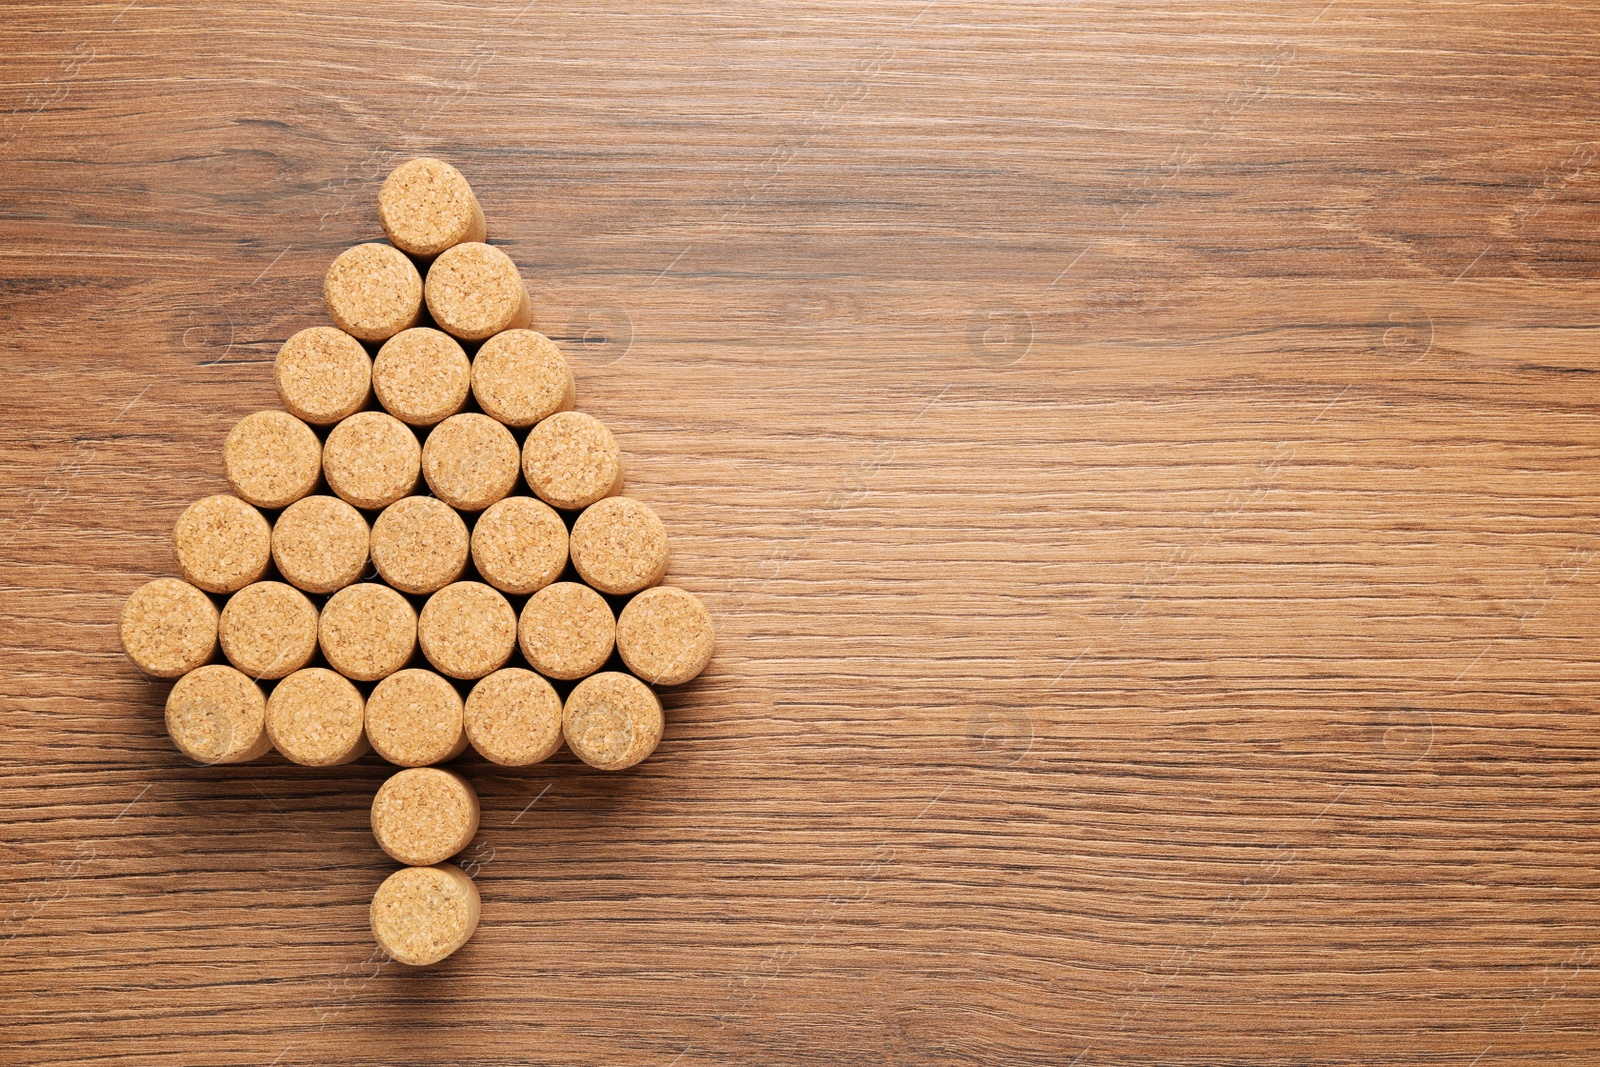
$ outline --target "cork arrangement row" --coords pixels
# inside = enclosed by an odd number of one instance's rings
[[[466,178],[444,161],[425,158],[404,163],[382,183],[377,209],[390,243],[366,243],[340,253],[324,277],[324,298],[333,324],[298,331],[278,351],[273,376],[284,409],[248,414],[227,435],[220,458],[231,492],[201,499],[182,512],[172,535],[179,578],[158,578],[131,594],[120,617],[123,646],[144,675],[175,681],[166,703],[167,731],[182,754],[202,764],[243,763],[276,751],[295,764],[334,768],[371,753],[402,768],[376,792],[371,828],[381,850],[403,866],[378,887],[371,906],[372,935],[391,958],[417,967],[441,961],[476,930],[482,903],[473,880],[450,860],[468,846],[479,828],[479,801],[467,778],[442,766],[471,748],[495,765],[524,766],[548,759],[565,744],[583,763],[610,772],[634,766],[652,753],[663,735],[663,709],[653,687],[683,684],[705,669],[715,643],[709,613],[693,593],[661,584],[670,558],[666,528],[647,503],[624,495],[623,453],[605,424],[575,409],[575,378],[555,342],[533,330],[530,294],[510,257],[487,243],[484,214]]]

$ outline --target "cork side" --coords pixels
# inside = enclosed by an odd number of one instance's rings
[[[163,578],[149,582],[130,595],[120,616],[120,635],[124,649],[139,670],[147,676],[162,679],[178,678],[207,663],[215,655],[218,645],[219,614],[209,597],[195,587],[177,579]]]
[[[651,507],[641,501],[624,497],[611,497],[593,504],[578,517],[571,531],[569,549],[574,566],[586,582],[603,592],[616,595],[626,595],[656,584],[664,577],[669,555],[666,528]]]
[[[298,588],[313,593],[331,593],[355,582],[361,577],[367,563],[370,534],[366,521],[354,507],[339,498],[318,495],[302,499],[283,511],[273,529],[272,545],[273,559],[283,577]]]
[[[464,718],[466,733],[473,748],[491,762],[506,766],[524,766],[543,761],[555,753],[562,743],[562,702],[549,682],[535,673],[521,668],[504,668],[485,677],[476,684],[465,701]]]
[[[378,683],[366,701],[366,733],[373,750],[384,759],[400,766],[425,766],[449,760],[460,754],[467,746],[462,720],[463,703],[453,684],[431,671],[409,667],[395,673]]]
[[[466,353],[455,339],[440,331],[424,327],[403,330],[383,344],[373,365],[372,382],[376,396],[388,412],[405,423],[415,426],[431,426],[458,412],[465,402],[471,387],[472,369]]]
[[[531,596],[523,608],[518,629],[520,647],[531,665],[543,675],[560,680],[573,680],[585,677],[600,669],[612,653],[615,634],[615,620],[611,608],[600,594],[579,583],[563,582],[549,585]]]
[[[465,568],[469,553],[470,537],[466,524],[458,513],[446,503],[435,498],[414,496],[402,499],[388,506],[374,523],[371,538],[371,558],[378,572],[387,583],[403,592],[413,594],[431,593],[457,580]]]
[[[516,643],[518,623],[516,614],[504,597],[488,585],[471,581],[454,583],[433,594],[423,607],[418,623],[419,643],[429,662],[442,673],[460,679],[480,678],[502,667],[510,657]]]
[[[503,499],[485,510],[476,523],[471,536],[471,551],[474,564],[486,582],[505,593],[519,595],[532,593],[556,580],[564,569],[568,558],[568,533],[560,516],[547,505],[533,498],[517,496]]]
[[[371,389],[372,361],[359,341],[338,329],[323,326],[304,329],[291,336],[280,349],[275,361],[274,378],[280,400],[290,413],[312,425],[331,425],[364,407]]]
[[[181,678],[174,686],[167,700],[165,718],[169,734],[180,751],[190,759],[203,764],[238,763],[258,758],[270,749],[270,741],[265,731],[265,697],[256,683],[234,668],[222,665],[210,665],[200,667]]]
[[[421,464],[422,450],[415,433],[399,420],[384,412],[364,411],[349,416],[331,430],[323,450],[323,468],[330,489],[342,499],[358,508],[371,509],[383,508],[411,493],[417,486]]]
[[[570,510],[580,509],[621,491],[624,477],[620,449],[613,435],[598,419],[583,413],[568,411],[550,415],[531,430],[524,444],[522,459],[524,472],[530,487],[540,498],[555,507]]]
[[[590,677],[579,683],[568,696],[563,712],[563,732],[568,747],[585,763],[603,770],[619,770],[634,766],[652,753],[661,739],[664,723],[661,704],[653,692],[642,682],[630,675],[617,672],[604,672]]]
[[[317,646],[318,610],[303,593],[280,581],[257,582],[233,594],[220,616],[219,637],[224,654],[237,669],[254,679],[279,679],[297,671],[309,661]]]
[[[247,416],[233,427],[223,444],[223,462],[225,477],[237,496],[258,507],[275,509],[284,507],[312,492],[316,487],[321,471],[321,444],[309,425],[292,415],[279,411],[261,411]]]
[[[520,428],[532,426],[557,412],[572,409],[576,397],[575,382],[570,368],[555,343],[542,334],[528,329],[511,329],[495,335],[483,343],[472,362],[472,392],[484,412],[506,425]]]
[[[329,269],[324,279],[324,297],[330,317],[341,330],[362,341],[379,342],[417,324],[421,312],[423,293],[422,277],[403,251],[388,245],[369,243],[350,248],[339,255]]]
[[[220,594],[230,593],[262,578],[270,562],[271,528],[264,516],[253,506],[232,495],[220,494],[195,502],[181,515],[174,528],[174,548],[180,572],[188,582],[205,591]]]
[[[481,914],[481,900],[472,880],[455,865],[441,864],[428,867],[406,867],[389,876],[375,893],[370,911],[371,932],[380,948],[396,961],[411,966],[428,966],[442,961],[465,944],[476,930]]]
[[[441,160],[424,157],[411,160],[397,167],[383,183],[378,196],[379,219],[393,245],[415,256],[430,258],[461,242],[482,242],[486,235],[485,220],[480,206],[469,184],[457,169]]]
[[[266,730],[273,746],[289,760],[303,766],[322,767],[340,765],[358,758],[367,751],[364,726],[365,704],[360,692],[350,681],[331,670],[315,667],[302,669],[284,678],[273,690],[266,704]]]
[[[440,328],[460,339],[480,341],[509,329],[526,328],[531,321],[531,301],[515,265],[505,253],[486,244],[473,242],[455,245],[439,255],[428,271],[425,294],[427,307]]]
[[[392,776],[379,788],[371,808],[370,822],[375,839],[384,852],[401,864],[424,866],[444,861],[464,850],[478,830],[480,814],[478,798],[471,785],[459,775],[433,766],[405,769]]]
[[[697,596],[675,587],[659,586],[642,591],[630,600],[618,617],[616,641],[619,653],[630,670],[646,682],[659,685],[683,684],[699,675],[708,663],[715,645],[710,614]]]
[[[505,427],[483,414],[465,413],[447,418],[430,432],[422,452],[422,469],[428,485],[437,497],[454,507],[467,511],[480,511],[506,496],[516,483],[520,459],[516,441]]]
[[[409,601],[393,588],[374,583],[360,583],[345,588],[334,594],[323,607],[319,629],[319,642],[328,663],[344,677],[359,681],[377,681],[403,668],[412,657],[416,647],[417,616]]]

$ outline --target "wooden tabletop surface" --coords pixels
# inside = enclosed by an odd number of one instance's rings
[[[386,1064],[1585,1065],[1600,1063],[1600,467],[1595,423],[1599,21],[1584,4],[1322,0],[1225,4],[955,2],[209,5],[11,2],[0,25],[0,818],[4,828],[0,1063],[38,1065]],[[269,364],[289,333],[325,322],[320,277],[339,249],[378,237],[376,189],[392,166],[419,153],[446,157],[464,171],[578,376],[579,404],[617,432],[634,494],[656,507],[674,538],[670,578],[713,608],[720,647],[704,677],[666,695],[668,731],[653,759],[621,775],[592,771],[567,754],[519,772],[463,759],[485,813],[465,862],[485,900],[475,940],[436,970],[410,971],[375,953],[366,918],[372,891],[392,869],[366,826],[386,765],[192,767],[163,732],[164,685],[141,680],[120,650],[115,621],[130,590],[174,571],[170,529],[187,503],[225,488],[218,450],[235,420],[276,403]]]

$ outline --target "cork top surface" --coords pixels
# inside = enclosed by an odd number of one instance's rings
[[[231,429],[223,445],[224,475],[236,494],[247,502],[263,508],[283,508],[311,492],[316,486],[320,472],[322,446],[309,425],[287,412],[271,410],[257,412],[245,417]]]
[[[389,245],[369,243],[347,249],[337,257],[325,276],[324,295],[328,312],[338,328],[360,340],[370,342],[383,341],[417,323],[423,299],[423,282],[417,268],[403,252]]]
[[[265,733],[265,697],[256,683],[234,668],[221,665],[201,666],[182,678],[173,687],[166,704],[166,722],[169,734],[181,752],[190,759],[205,764],[244,762],[264,754],[271,744]]]
[[[546,418],[529,432],[523,447],[523,468],[530,488],[542,499],[556,507],[571,510],[584,508],[621,490],[623,478],[620,448],[611,432],[597,419],[584,413],[565,410]]]
[[[714,646],[714,639],[710,614],[697,596],[683,589],[659,586],[642,591],[631,599],[618,616],[616,642],[619,653],[629,668],[644,681],[660,685],[682,684],[699,675],[708,663]]]
[[[519,452],[515,440],[505,426],[482,414],[462,413],[444,420],[429,433],[422,454],[422,468],[427,483],[435,495],[452,506],[467,511],[479,511],[506,496],[516,483],[519,466]]]
[[[187,581],[205,591],[219,594],[233,592],[261,578],[270,562],[271,526],[256,508],[232,495],[220,494],[196,502],[188,507],[180,517],[174,528],[174,548],[180,572]]]
[[[475,930],[482,912],[479,894],[471,879],[455,865],[442,864],[424,867],[406,867],[389,876],[375,893],[370,910],[371,931],[379,946],[395,960],[410,966],[427,966],[443,960],[467,942]]]
[[[391,173],[380,188],[378,202],[380,221],[391,243],[418,257],[431,257],[462,241],[482,241],[485,235],[483,215],[468,182],[455,167],[438,159],[423,157],[404,162]]]
[[[461,679],[480,678],[503,666],[516,646],[518,618],[504,596],[486,584],[468,581],[454,583],[433,594],[425,604],[419,618],[419,640],[424,654],[434,667],[445,674]]]
[[[373,563],[385,581],[405,593],[418,594],[432,593],[460,577],[469,555],[470,536],[465,522],[453,508],[437,498],[414,496],[399,500],[385,508],[373,525],[370,550]]]
[[[520,646],[531,665],[543,675],[560,680],[572,680],[584,677],[598,670],[611,655],[615,634],[615,619],[609,605],[601,595],[587,586],[573,582],[560,582],[548,586],[531,596],[524,606],[518,628]]]
[[[429,269],[426,285],[426,303],[431,314],[440,327],[453,336],[467,340],[482,340],[509,329],[526,327],[529,320],[530,305],[525,286],[515,265],[505,253],[487,244],[471,242],[455,245],[439,255]]]
[[[507,766],[523,766],[543,761],[558,751],[562,741],[562,702],[549,682],[534,672],[520,668],[504,668],[485,677],[474,686],[464,704],[464,724],[469,741],[476,751],[491,762]]]
[[[349,680],[327,668],[311,667],[291,673],[276,686],[267,701],[265,726],[272,745],[290,761],[304,766],[323,767],[341,764],[356,758],[366,750],[364,735],[364,701],[359,691]]]
[[[416,649],[417,615],[409,601],[394,589],[375,583],[361,583],[346,587],[333,595],[324,606],[320,620],[319,639],[323,653],[330,665],[345,677],[359,681],[377,681],[404,667]]]
[[[289,338],[280,349],[275,360],[274,379],[281,402],[295,416],[314,425],[331,425],[360,409],[365,402],[371,383],[372,361],[359,341],[337,328],[322,326],[301,330]]]
[[[547,505],[531,497],[517,496],[503,499],[491,506],[479,518],[471,534],[471,552],[474,563],[484,580],[505,593],[519,595],[535,592],[559,578],[568,558],[568,532],[559,515]]]
[[[384,343],[373,364],[372,384],[379,401],[390,414],[412,426],[432,426],[460,410],[471,389],[472,367],[465,352],[455,339],[436,329],[416,327],[402,331]]]
[[[669,554],[665,526],[651,508],[641,500],[625,497],[610,497],[591,505],[576,519],[570,537],[570,552],[573,564],[586,582],[603,592],[618,595],[632,593],[659,582],[665,573]]]
[[[412,866],[425,866],[446,860],[463,850],[477,832],[480,812],[477,795],[469,783],[458,774],[434,767],[418,767],[399,771],[380,786],[372,803],[370,818],[373,834],[382,850],[398,862]]]
[[[177,678],[206,663],[215,654],[218,644],[219,613],[206,593],[183,581],[171,577],[150,581],[131,594],[124,606],[120,620],[120,635],[125,651],[143,673],[152,677],[166,679]]]
[[[620,770],[635,765],[653,752],[661,738],[664,723],[660,702],[647,685],[630,675],[618,672],[603,672],[592,676],[579,683],[568,696],[563,712],[563,732],[569,748],[585,763],[603,770]]]
[[[242,672],[256,679],[274,679],[281,678],[303,667],[313,654],[317,645],[318,610],[302,592],[281,582],[265,581],[247,586],[232,596],[221,613],[219,632],[221,646],[229,661]]]
[[[414,431],[393,416],[383,412],[363,411],[347,417],[329,432],[322,459],[323,469],[330,489],[342,499],[357,507],[371,510],[385,507],[412,492],[417,484],[421,465],[422,449]]]
[[[472,362],[472,392],[484,412],[501,422],[514,427],[529,427],[559,411],[570,409],[575,401],[575,382],[571,371],[556,344],[543,334],[527,329],[512,329],[497,334],[483,343]]]
[[[281,512],[273,531],[273,558],[282,576],[300,589],[314,593],[331,593],[358,580],[366,567],[370,535],[366,521],[353,506],[335,497],[319,495],[304,498]]]
[[[368,697],[366,709],[366,727],[368,739],[374,751],[385,760],[403,766],[425,766],[455,758],[466,745],[462,721],[463,701],[453,685],[432,671],[407,667],[379,682]]]

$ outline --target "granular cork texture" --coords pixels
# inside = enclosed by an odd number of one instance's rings
[[[423,452],[415,433],[397,418],[383,412],[363,411],[349,416],[330,431],[323,451],[322,464],[329,488],[342,499],[356,507],[370,510],[382,508],[408,495],[417,487]]]
[[[433,497],[407,497],[390,505],[379,515],[372,528],[370,553],[379,575],[394,588],[409,594],[428,594],[456,581],[464,570],[469,554],[470,538],[466,524],[457,512],[447,504]]]
[[[672,587],[659,586],[642,591],[630,600],[617,619],[616,647],[629,669],[646,682],[659,685],[677,685],[691,680],[703,671],[713,653],[714,639],[710,615],[699,598],[685,590]]]
[[[320,646],[330,666],[346,677],[358,681],[377,681],[403,668],[412,657],[416,647],[417,615],[409,601],[394,589],[374,583],[361,583],[344,588],[329,598],[322,611],[319,630]]]
[[[631,675],[618,672],[604,672],[592,676],[579,683],[568,696],[563,712],[563,731],[567,746],[584,762],[601,770],[621,770],[639,763],[653,752],[661,738],[664,724],[661,704],[649,687]]]
[[[576,680],[599,670],[611,655],[615,636],[615,620],[611,608],[600,594],[580,583],[564,582],[550,585],[531,596],[523,608],[518,629],[520,647],[531,665],[543,675],[560,680]]]
[[[314,593],[331,593],[359,580],[367,564],[370,532],[365,520],[355,508],[338,498],[318,495],[298,501],[280,515],[273,531],[273,558],[282,576],[300,589]]]
[[[366,730],[369,743],[380,757],[399,766],[426,766],[452,759],[464,752],[468,742],[463,728],[463,702],[452,683],[432,671],[410,668],[394,673],[377,684],[366,701]]]
[[[485,677],[474,686],[464,704],[464,725],[470,744],[480,755],[494,763],[507,766],[525,766],[545,760],[558,750],[562,742],[562,702],[549,682],[534,672],[520,668],[504,668]]]
[[[219,613],[209,597],[192,585],[178,579],[164,578],[149,582],[131,594],[124,606],[120,620],[120,634],[124,649],[142,673],[154,678],[171,679],[180,677],[213,659],[218,646]]]
[[[583,413],[567,411],[550,416],[533,428],[525,441],[522,455],[523,469],[530,487],[540,498],[556,507],[569,510],[581,509],[621,491],[624,478],[620,449],[613,435],[598,419]]]
[[[516,644],[518,624],[516,613],[500,593],[482,582],[457,582],[434,593],[423,606],[418,625],[419,641],[424,655],[436,669],[459,680],[480,678],[502,667],[510,657]]]
[[[440,328],[458,338],[466,340],[483,340],[506,330],[525,328],[531,323],[531,301],[516,266],[505,253],[486,244],[473,242],[455,245],[439,255],[429,269],[426,284],[426,305]]]
[[[406,867],[387,877],[374,896],[370,911],[371,933],[381,949],[396,961],[411,966],[427,966],[445,959],[470,939],[482,914],[479,893],[470,877],[453,864],[442,864],[428,867]]]
[[[255,682],[234,668],[221,665],[201,666],[182,678],[173,687],[166,704],[166,725],[172,740],[186,757],[203,764],[238,763],[258,758],[270,749],[270,741],[265,731],[266,701],[261,689]]]
[[[405,423],[415,426],[431,426],[458,412],[465,402],[471,388],[472,368],[465,352],[454,338],[437,330],[419,327],[403,331],[388,340],[380,350],[373,365],[372,376],[373,387],[379,401],[388,412]]]
[[[479,518],[471,534],[471,551],[474,564],[486,582],[505,593],[517,595],[529,594],[550,584],[562,573],[568,559],[568,536],[566,527],[557,513],[545,504],[530,497],[517,496],[504,499],[490,506]]]
[[[280,400],[290,413],[313,425],[331,425],[361,409],[365,404],[371,388],[372,361],[359,341],[340,330],[330,327],[312,327],[296,333],[281,347],[275,361],[274,378]]]
[[[628,594],[658,583],[665,574],[669,556],[666,530],[660,519],[647,504],[633,498],[611,497],[593,504],[577,518],[570,535],[570,553],[574,566],[587,583],[604,593],[619,595]]]
[[[348,249],[337,257],[325,276],[324,295],[329,315],[340,329],[361,341],[381,342],[418,323],[423,300],[423,282],[417,269],[403,252],[389,245],[370,243]]]
[[[303,593],[281,582],[269,581],[251,584],[232,596],[221,613],[219,635],[223,652],[236,668],[255,679],[281,679],[305,666],[316,650],[318,634],[318,610]]]
[[[469,183],[452,165],[433,158],[417,158],[409,161],[396,168],[383,183],[378,196],[379,219],[390,241],[399,248],[421,258],[430,258],[461,242],[482,242],[486,236],[485,218]]]
[[[271,526],[256,508],[232,495],[220,494],[199,501],[187,508],[174,527],[174,548],[180,572],[190,583],[208,592],[221,594],[233,592],[261,578],[270,564]]]
[[[422,469],[428,485],[437,497],[454,507],[467,511],[480,511],[506,496],[515,485],[519,468],[519,452],[514,438],[504,426],[482,414],[466,413],[447,418],[430,432],[422,452]]]
[[[314,667],[300,670],[283,679],[273,690],[266,704],[266,730],[273,746],[290,761],[304,766],[321,767],[340,765],[356,759],[367,751],[364,722],[365,710],[362,695],[350,681],[331,670]]]
[[[470,784],[458,774],[430,766],[401,770],[380,787],[371,806],[370,825],[379,846],[395,861],[415,867],[442,862],[464,850],[478,830],[480,814],[478,798]]]
[[[513,329],[498,334],[483,343],[472,362],[472,392],[485,413],[510,427],[529,427],[557,412],[571,409],[576,399],[575,383],[571,370],[554,342],[542,334],[528,329]]]
[[[234,426],[224,442],[222,458],[225,476],[236,495],[258,507],[275,509],[284,507],[312,492],[320,479],[322,447],[315,434],[305,422],[285,412],[261,411],[247,416]]]

